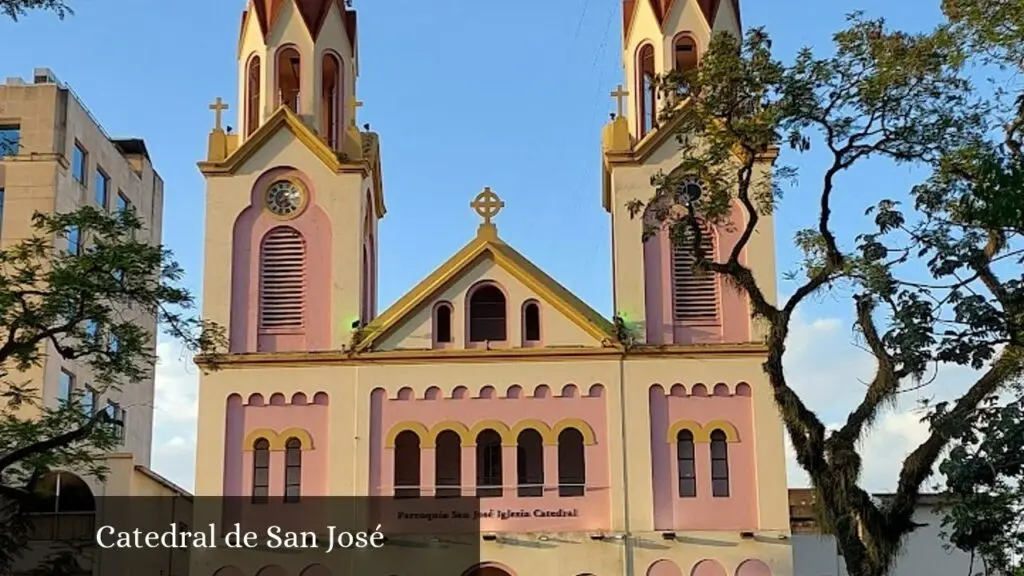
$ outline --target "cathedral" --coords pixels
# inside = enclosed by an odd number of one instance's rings
[[[741,32],[739,0],[622,0],[624,82],[615,92],[619,112],[603,129],[601,202],[611,218],[614,318],[605,318],[506,243],[500,234],[501,190],[467,190],[466,205],[481,217],[464,246],[388,309],[377,311],[379,223],[387,215],[379,135],[357,125],[359,56],[356,12],[343,0],[250,0],[241,22],[238,57],[237,132],[225,128],[221,99],[211,106],[216,119],[200,169],[207,182],[203,316],[226,327],[231,352],[200,380],[195,495],[240,497],[253,502],[293,502],[323,496],[380,496],[421,506],[447,498],[479,498],[479,558],[459,569],[466,576],[794,576],[782,425],[761,365],[767,352],[744,295],[719,279],[692,271],[693,255],[662,232],[645,241],[643,217],[631,218],[627,203],[651,198],[651,175],[672,172],[681,161],[674,125],[658,125],[657,75],[696,66],[714,31]],[[300,555],[279,555],[273,566],[220,564],[205,554],[193,554],[191,573],[197,576],[307,576],[333,573]],[[763,217],[742,257],[772,300],[775,296],[774,236],[771,217]],[[732,250],[737,233],[707,225],[707,248],[720,256]],[[760,158],[765,178],[775,154]]]

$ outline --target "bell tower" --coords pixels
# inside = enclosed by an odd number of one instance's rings
[[[672,175],[684,183],[686,195],[702,193],[700,181],[679,172],[682,158],[676,125],[661,125],[664,106],[686,106],[686,102],[667,103],[657,89],[657,79],[673,71],[683,72],[698,67],[714,33],[727,32],[741,36],[739,0],[623,0],[623,62],[625,81],[612,94],[618,108],[603,132],[603,203],[612,220],[614,295],[616,314],[636,329],[637,337],[648,344],[675,345],[752,342],[761,339],[760,328],[752,323],[746,296],[717,276],[699,273],[693,269],[694,256],[685,244],[672,242],[666,227],[645,239],[645,224],[655,224],[654,212],[676,211],[677,206],[649,208],[654,192],[651,178],[659,174]],[[773,225],[770,217],[762,217],[756,233],[745,246],[740,260],[750,266],[770,301],[775,299]],[[733,226],[713,226],[704,222],[703,250],[723,262],[738,240],[746,218],[738,201],[733,204]],[[647,213],[633,215],[627,206],[636,200],[648,205]],[[767,169],[773,160],[771,153],[758,161]],[[770,170],[763,169],[757,177],[770,178]]]
[[[344,0],[249,0],[242,16],[237,58],[238,67],[237,132],[221,124],[221,112],[229,106],[219,99],[210,107],[217,112],[206,160],[198,164],[207,181],[204,315],[227,328],[233,354],[346,349],[354,332],[376,315],[377,255],[377,223],[384,214],[378,135],[359,129],[356,122],[358,57],[355,13]]]

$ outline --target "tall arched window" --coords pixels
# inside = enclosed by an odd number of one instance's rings
[[[641,138],[657,126],[657,90],[655,80],[656,76],[654,47],[646,43],[638,52],[637,69],[638,88],[637,92],[638,98],[639,137]]]
[[[321,122],[321,133],[332,149],[338,149],[340,142],[340,122],[342,111],[342,85],[341,64],[337,56],[328,52],[323,55],[322,68]]]
[[[270,444],[268,440],[263,438],[258,438],[253,445],[253,456],[252,503],[265,503],[269,501],[269,477],[270,455]]]
[[[453,498],[461,496],[461,438],[455,431],[446,430],[437,435],[435,451],[435,497],[440,498]]]
[[[292,46],[286,46],[278,51],[276,60],[277,96],[279,105],[288,106],[294,113],[300,113],[301,69],[301,58],[297,49]]]
[[[572,428],[566,428],[559,435],[557,439],[558,445],[558,471],[559,497],[582,496],[585,492],[586,477],[585,450],[583,437],[579,430]]]
[[[719,325],[718,283],[714,272],[697,272],[694,268],[696,257],[693,247],[694,238],[692,229],[687,229],[682,240],[673,242],[671,267],[673,296],[673,315],[676,322],[694,325]],[[715,246],[714,237],[708,226],[700,222],[701,230],[701,248],[707,258],[711,259],[715,258]]]
[[[523,321],[522,331],[523,345],[527,346],[539,343],[541,339],[541,331],[540,308],[538,302],[530,301],[523,306],[522,323]]]
[[[434,336],[434,343],[439,347],[445,347],[453,342],[452,325],[452,306],[446,302],[438,304],[435,308],[434,315],[434,324],[433,328]]]
[[[674,42],[675,71],[685,72],[696,68],[698,61],[698,56],[697,45],[693,38],[687,35],[679,35]]]
[[[492,429],[485,429],[478,434],[476,441],[476,481],[478,498],[501,497],[503,492],[502,444],[500,435]]]
[[[394,498],[418,498],[420,494],[420,470],[421,446],[419,436],[414,432],[406,430],[400,433],[395,440],[394,457]]]
[[[475,289],[470,297],[469,304],[469,341],[474,343],[490,341],[495,342],[504,342],[506,338],[506,320],[507,316],[506,299],[503,292],[498,287],[491,284],[486,284]]]
[[[544,464],[543,441],[538,431],[531,429],[521,431],[517,439],[517,480],[518,486],[517,493],[519,497],[538,497],[543,496],[544,482]]]
[[[677,436],[678,489],[680,497],[696,497],[696,481],[694,437],[692,432],[688,430],[681,430]]]
[[[300,440],[296,438],[290,438],[286,441],[285,448],[285,487],[284,502],[299,502],[301,493],[302,444]]]
[[[728,452],[727,436],[722,430],[716,429],[710,435],[710,440],[712,488],[713,497],[727,497],[730,495],[729,484],[729,475]]]
[[[261,245],[260,268],[260,327],[264,329],[296,330],[304,327],[306,294],[305,243],[300,233],[291,227],[282,226],[272,229],[265,237]]]
[[[250,136],[259,127],[261,94],[261,58],[257,55],[253,55],[249,62],[247,70],[246,101],[246,118],[245,133],[246,137]]]

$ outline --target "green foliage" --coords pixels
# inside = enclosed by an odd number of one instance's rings
[[[967,7],[967,0],[956,4],[975,21],[953,21],[924,34],[889,30],[884,21],[850,15],[847,28],[834,35],[834,52],[824,58],[805,48],[788,64],[775,60],[767,32],[755,28],[741,41],[723,32],[715,35],[696,70],[668,74],[658,82],[665,105],[659,126],[677,131],[681,155],[677,169],[652,178],[653,197],[627,206],[634,217],[643,214],[646,234],[667,225],[674,243],[685,243],[696,253],[696,268],[721,275],[748,295],[753,315],[768,325],[768,356],[764,366],[799,464],[806,470],[816,490],[822,524],[836,537],[850,576],[886,575],[907,535],[917,527],[912,518],[923,482],[933,473],[941,455],[979,417],[985,400],[1019,380],[1024,372],[1024,280],[1020,234],[1024,202],[1019,133],[1024,123],[1024,99],[1018,95],[1013,108],[975,86],[970,75],[982,52],[971,47],[982,39],[1015,37],[1003,25],[984,30],[978,22],[995,14],[1021,22],[1020,8]],[[793,313],[808,297],[841,286],[850,295],[856,328],[878,366],[861,399],[838,429],[831,432],[789,385],[782,364]],[[971,366],[981,372],[956,401],[931,406],[929,437],[904,460],[894,496],[879,503],[860,485],[861,459],[857,446],[868,426],[909,386],[920,385],[938,363]],[[789,277],[800,284],[781,306],[769,301],[750,269],[739,258],[760,223],[782,200],[780,182],[795,180],[797,171],[779,161],[813,151],[826,160],[820,175],[800,174],[801,193],[813,192],[817,210],[810,225],[794,238],[804,258]],[[911,190],[890,190],[886,181],[851,189],[840,176],[869,161],[929,169],[932,175]],[[842,194],[861,201],[873,225],[859,233],[838,238],[832,212],[833,197]],[[701,251],[701,219],[738,230],[738,243],[720,260]],[[1016,53],[1011,49],[984,51],[988,59]],[[700,182],[702,195],[687,194],[689,182]]]
[[[27,15],[29,11],[40,10],[50,11],[56,14],[61,19],[73,14],[73,10],[68,5],[66,0],[0,0],[0,13],[1,13],[16,21],[19,17]]]
[[[221,328],[195,317],[192,294],[177,285],[184,274],[167,250],[136,239],[144,230],[133,210],[111,214],[88,206],[66,214],[34,214],[35,235],[0,249],[0,495],[4,520],[0,529],[0,572],[5,572],[25,548],[25,512],[37,480],[48,471],[63,469],[102,479],[106,469],[98,456],[117,447],[118,439],[110,414],[93,402],[152,375],[157,322],[190,349],[216,359],[226,342]],[[48,404],[33,375],[40,375],[44,361],[60,358],[92,376],[88,381],[97,397],[78,389],[68,401]],[[78,238],[78,250],[70,239]]]

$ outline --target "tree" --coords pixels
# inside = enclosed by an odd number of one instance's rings
[[[97,407],[94,396],[79,391],[55,405],[46,405],[38,384],[26,377],[48,357],[58,356],[90,371],[97,398],[147,377],[155,361],[155,343],[146,324],[155,321],[191,350],[216,357],[224,345],[223,330],[192,315],[194,300],[190,293],[177,285],[184,274],[168,250],[136,239],[143,225],[131,209],[113,214],[88,206],[66,214],[33,214],[35,235],[0,249],[0,492],[4,521],[0,525],[0,572],[9,574],[12,563],[25,551],[28,525],[26,514],[31,508],[36,482],[49,470],[68,469],[102,479],[106,470],[99,456],[115,447],[116,439],[110,413]]]
[[[0,12],[16,21],[19,17],[27,15],[28,11],[41,10],[52,11],[61,19],[73,14],[73,10],[68,5],[66,0],[0,0]]]
[[[652,178],[653,197],[628,206],[634,216],[644,213],[659,226],[669,226],[673,243],[687,243],[699,270],[721,276],[748,296],[753,316],[766,326],[768,351],[764,369],[799,465],[807,472],[817,496],[820,523],[835,537],[851,576],[884,576],[891,566],[905,537],[919,526],[912,519],[922,486],[965,423],[974,422],[984,401],[1024,374],[1024,300],[1019,243],[1022,196],[1020,157],[1012,145],[1020,130],[1008,128],[999,142],[991,138],[999,106],[969,81],[967,29],[949,22],[926,34],[888,30],[885,22],[854,14],[834,37],[834,54],[822,58],[804,48],[790,65],[773,58],[769,36],[763,29],[750,30],[742,40],[724,32],[715,35],[698,68],[659,79],[665,105],[659,125],[678,132],[682,158],[678,170]],[[861,340],[877,363],[862,399],[832,432],[791,387],[782,366],[792,319],[798,307],[816,293],[851,294],[851,308]],[[923,385],[930,369],[940,362],[978,368],[978,376],[955,401],[931,406],[929,437],[904,459],[893,497],[878,502],[860,483],[862,458],[856,446],[867,428],[906,388]],[[773,213],[782,199],[781,183],[797,178],[796,170],[772,159],[805,154],[813,149],[827,158],[824,170],[813,179],[801,174],[801,191],[816,190],[813,226],[796,234],[795,242],[804,255],[798,271],[789,275],[799,285],[785,303],[773,304],[740,256],[763,218]],[[900,196],[872,198],[864,188],[846,189],[839,176],[868,161],[884,161],[930,169],[931,177]],[[834,197],[853,193],[875,222],[862,234],[839,239],[831,210]],[[700,219],[740,229],[738,242],[722,260],[702,251]],[[703,193],[690,195],[684,179],[698,178]]]

